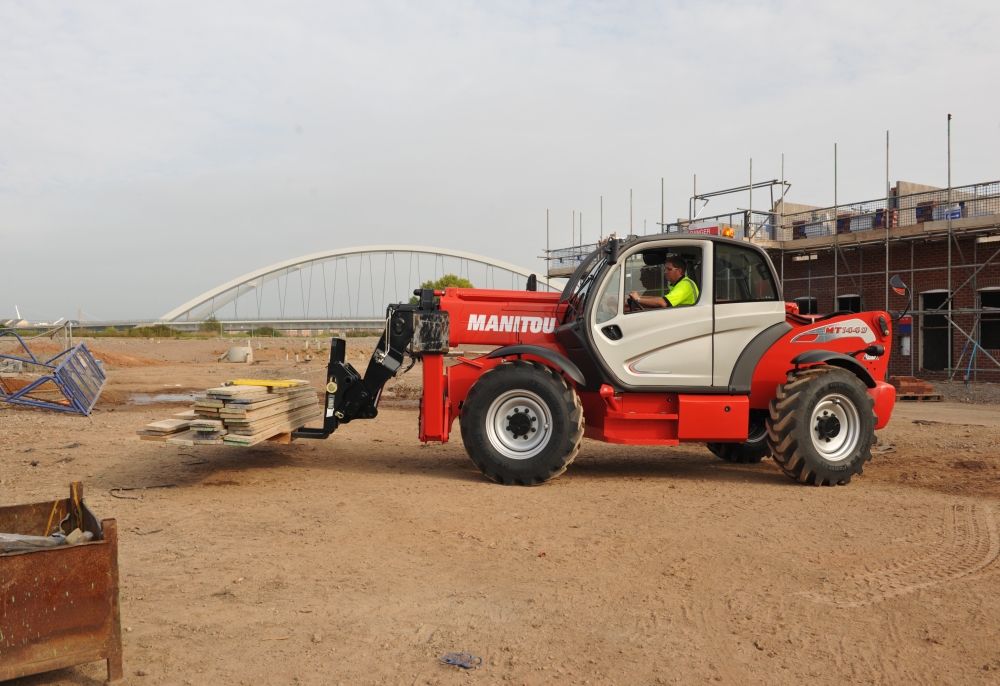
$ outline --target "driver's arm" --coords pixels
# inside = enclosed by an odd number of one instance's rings
[[[640,296],[637,291],[632,291],[629,295],[638,302],[644,308],[649,309],[662,308],[670,306],[670,303],[662,297],[656,296]]]

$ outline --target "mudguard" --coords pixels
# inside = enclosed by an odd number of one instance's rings
[[[488,359],[518,355],[530,355],[544,359],[561,370],[579,386],[585,386],[585,377],[578,367],[566,357],[550,349],[540,346],[525,344],[517,344],[496,349],[488,355]]]
[[[846,354],[820,349],[814,349],[799,354],[790,361],[797,367],[822,363],[843,368],[855,374],[870,389],[876,388],[876,383],[870,372],[856,359]]]

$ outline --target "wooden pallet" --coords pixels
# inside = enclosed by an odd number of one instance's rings
[[[931,393],[925,394],[904,394],[898,395],[896,399],[898,401],[911,402],[940,402],[944,399],[941,394]]]

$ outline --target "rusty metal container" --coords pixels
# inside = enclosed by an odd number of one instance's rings
[[[94,535],[90,542],[59,546],[30,552],[0,554],[0,681],[100,660],[107,660],[108,682],[114,682],[123,679],[119,595],[118,547],[115,519],[98,520],[84,503],[82,484],[74,481],[70,486],[70,498],[55,501],[0,507],[0,532],[47,537],[60,529],[66,534],[77,528]]]

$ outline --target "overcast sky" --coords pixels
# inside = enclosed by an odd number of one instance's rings
[[[78,308],[97,318],[155,318],[201,292],[251,270],[298,255],[355,245],[399,243],[453,247],[542,270],[546,208],[551,211],[553,247],[570,244],[572,211],[583,212],[585,241],[597,239],[600,195],[604,197],[604,231],[628,232],[628,191],[634,188],[636,233],[660,220],[660,177],[666,178],[666,216],[685,216],[694,172],[703,191],[746,183],[751,156],[756,179],[778,177],[784,152],[792,202],[825,205],[833,203],[833,144],[839,143],[841,202],[884,195],[886,130],[892,131],[892,178],[938,185],[946,184],[946,114],[952,112],[954,184],[1000,179],[1000,95],[995,85],[1000,61],[1000,11],[996,2],[678,2],[666,3],[256,2],[64,3],[5,1],[0,8],[0,318],[13,317],[15,303],[31,319],[75,318]],[[746,203],[736,198],[713,212]]]

